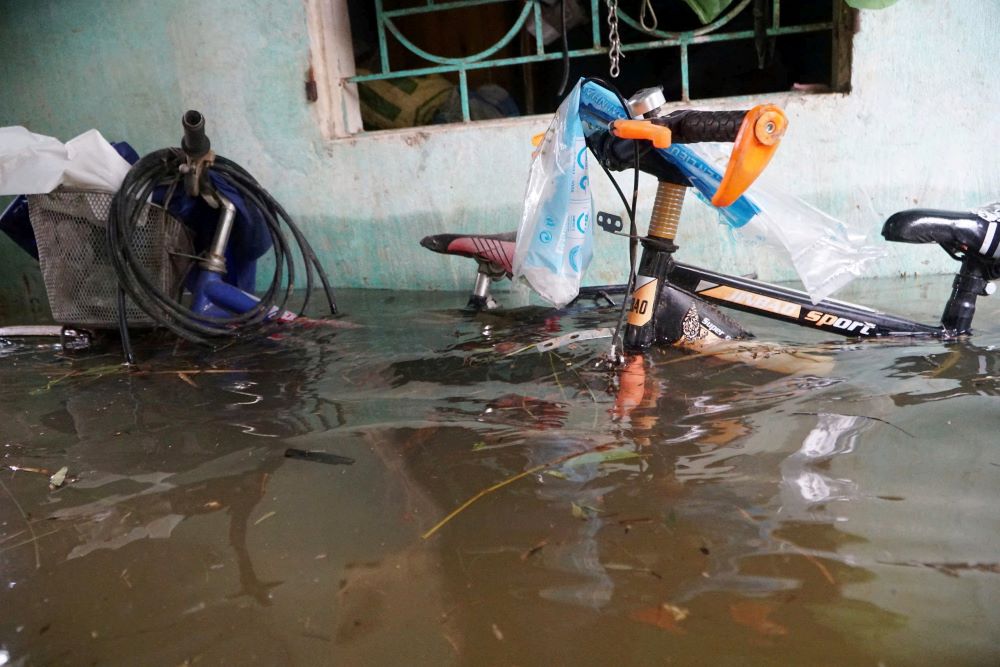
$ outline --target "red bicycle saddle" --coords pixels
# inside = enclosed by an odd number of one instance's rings
[[[426,236],[419,243],[424,247],[437,253],[473,258],[483,267],[489,267],[491,274],[504,274],[509,278],[512,274],[512,266],[517,232],[512,232],[488,235],[472,234],[441,234]]]

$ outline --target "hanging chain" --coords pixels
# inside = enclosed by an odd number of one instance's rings
[[[606,0],[608,11],[608,16],[607,21],[609,29],[609,50],[610,68],[609,73],[612,78],[617,78],[620,73],[619,61],[625,57],[622,53],[621,48],[621,42],[618,30],[618,0]]]
[[[640,15],[640,24],[643,30],[648,33],[652,33],[658,28],[658,21],[654,10],[652,6],[651,0],[643,0]],[[647,25],[647,13],[649,18],[650,23]]]

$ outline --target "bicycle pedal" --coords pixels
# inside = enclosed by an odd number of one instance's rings
[[[603,211],[599,211],[597,214],[597,222],[598,226],[605,231],[610,233],[621,232],[624,227],[622,217]]]

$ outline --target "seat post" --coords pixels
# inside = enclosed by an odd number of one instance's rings
[[[473,290],[466,305],[466,309],[475,311],[488,310],[493,310],[499,307],[500,304],[495,300],[490,291],[490,285],[493,279],[488,269],[480,264]]]
[[[963,259],[961,267],[954,280],[952,292],[946,305],[941,319],[942,325],[946,332],[956,335],[962,335],[969,334],[976,307],[977,296],[993,294],[995,287],[986,276],[983,264],[976,258],[967,256]]]

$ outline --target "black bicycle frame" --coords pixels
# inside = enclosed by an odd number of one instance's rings
[[[825,299],[815,304],[805,292],[746,278],[734,277],[674,261],[667,273],[667,282],[714,304],[813,329],[849,337],[869,337],[911,335],[943,335],[947,332],[942,325],[932,326],[878,311],[868,307],[832,299]]]

